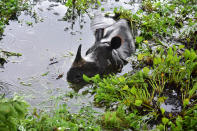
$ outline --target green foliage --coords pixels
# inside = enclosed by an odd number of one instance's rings
[[[147,131],[146,125],[145,127],[144,123],[143,123],[147,116],[138,116],[137,112],[139,111],[135,110],[132,114],[131,111],[129,114],[125,112],[125,107],[122,105],[120,105],[117,109],[116,111],[109,111],[105,112],[101,118],[101,122],[102,126],[106,129],[113,130],[124,130],[130,128],[137,130],[142,129],[146,129]]]
[[[118,76],[110,76],[102,79],[98,75],[94,77],[90,78],[84,75],[85,80],[88,82],[93,82],[95,87],[93,89],[95,93],[94,98],[96,105],[103,106],[109,109],[113,109],[114,104],[126,106],[126,110],[129,110],[129,113],[137,112],[137,115],[141,121],[145,118],[143,117],[144,113],[149,119],[145,121],[144,125],[150,121],[156,121],[160,122],[157,127],[158,129],[165,130],[169,125],[171,129],[181,128],[179,129],[186,128],[183,125],[185,118],[181,116],[176,119],[176,123],[174,123],[173,117],[167,113],[166,113],[165,109],[159,107],[163,103],[164,103],[167,98],[165,94],[166,89],[170,89],[173,85],[173,89],[181,93],[178,94],[180,98],[182,98],[183,110],[176,115],[181,115],[185,113],[190,106],[196,105],[196,101],[192,100],[192,99],[197,97],[196,90],[196,82],[197,80],[196,75],[197,55],[194,50],[185,50],[182,56],[178,56],[177,49],[174,45],[172,49],[171,47],[165,52],[162,48],[159,53],[154,55],[153,60],[153,67],[144,67],[142,71],[139,71],[132,75],[125,74],[125,75],[117,77]],[[116,111],[111,112],[107,112],[102,119],[107,119],[103,124],[105,128],[124,128],[123,120],[118,117]],[[125,123],[127,123],[127,128],[130,127],[128,123],[136,123],[135,119]],[[154,99],[157,98],[157,100]]]
[[[54,130],[62,131],[67,130],[73,131],[84,130],[93,130],[98,131],[100,130],[100,126],[96,124],[97,120],[95,114],[97,113],[89,107],[84,107],[77,113],[73,113],[73,114],[69,112],[67,106],[64,104],[63,104],[54,109],[50,110],[50,112],[44,111],[38,112],[35,108],[33,113],[26,116],[26,119],[21,120],[20,123],[19,129],[22,130],[35,130],[37,131]]]
[[[196,6],[197,2],[192,0],[185,0],[181,1],[177,0],[169,1],[165,0],[162,2],[158,0],[153,1],[149,0],[144,0],[142,4],[142,9],[137,11],[134,15],[130,10],[127,10],[121,7],[119,9],[115,7],[114,11],[115,13],[120,14],[120,18],[125,18],[135,23],[136,27],[140,30],[140,36],[136,38],[136,41],[138,45],[142,40],[143,37],[146,40],[153,40],[157,42],[158,37],[160,39],[166,38],[167,39],[172,38],[170,39],[175,39],[174,33],[178,34],[178,39],[176,38],[177,40],[182,42],[187,45],[188,48],[197,48],[196,42],[197,38],[196,33],[196,20],[197,10]]]
[[[95,8],[96,8],[101,5],[100,1],[98,0],[67,0],[65,6],[69,8],[68,9],[65,15],[64,19],[67,20],[75,20],[77,17],[78,16],[82,15],[86,13],[88,13],[88,9]]]
[[[101,116],[89,107],[84,107],[77,113],[70,113],[68,108],[65,104],[59,105],[49,111],[43,110],[39,111],[35,109],[32,113],[27,114],[27,109],[28,105],[18,97],[11,99],[0,98],[0,130],[37,130],[41,131],[48,130],[58,130],[62,131],[67,130],[75,131],[80,130],[94,130],[99,131],[104,129],[109,130],[124,130],[128,129],[137,130],[152,130],[151,126],[155,125],[155,130],[197,130],[197,105],[196,101],[197,95],[197,55],[195,50],[196,46],[196,25],[197,9],[195,0],[174,0],[172,1],[144,0],[142,4],[142,8],[134,14],[132,12],[121,7],[113,9],[115,13],[120,14],[120,18],[125,18],[130,20],[132,32],[136,26],[140,30],[140,34],[136,38],[136,42],[138,49],[136,53],[139,67],[134,73],[117,76],[112,75],[102,78],[98,75],[91,78],[83,75],[83,79],[87,82],[93,82],[92,92],[94,95],[94,102],[96,106],[101,106],[107,109]],[[2,35],[4,29],[9,20],[17,18],[19,12],[25,9],[26,5],[23,5],[23,0],[0,0],[1,17],[0,22],[0,35]],[[88,12],[89,8],[94,8],[100,6],[100,2],[95,0],[67,0],[66,5],[68,8],[65,19],[70,19],[74,20],[76,17]],[[173,113],[166,111],[161,105],[165,103],[169,95],[169,91],[175,90],[181,104],[181,111]],[[191,49],[187,49],[182,45],[169,47],[163,44],[160,40],[164,38],[166,40],[171,39],[176,40],[174,33],[178,33],[178,40],[189,46]],[[153,42],[161,47],[154,50],[150,47]],[[7,56],[11,55],[19,56],[22,54],[4,52]],[[75,94],[71,93],[66,95],[72,98]],[[48,72],[41,75],[44,76],[48,74]],[[33,23],[27,22],[28,26]],[[104,12],[104,7],[100,9]],[[185,53],[180,53],[183,49]],[[27,85],[25,83],[20,84]]]
[[[27,10],[28,6],[28,4],[23,0],[1,0],[0,3],[0,17],[1,15],[0,20],[0,35],[1,37],[4,31],[5,25],[7,25],[10,19],[17,19],[17,15],[18,16],[20,11],[25,10]]]
[[[17,130],[17,127],[19,123],[19,119],[24,119],[27,112],[27,110],[28,104],[24,101],[23,101],[21,97],[17,96],[15,96],[15,97],[11,99],[7,99],[3,97],[0,98],[0,130],[3,131],[13,131]]]

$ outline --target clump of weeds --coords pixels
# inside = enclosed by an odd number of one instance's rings
[[[122,129],[120,128],[143,129],[147,128],[150,129],[154,126],[155,129],[159,129],[164,130],[168,129],[175,130],[176,128],[183,129],[187,129],[191,128],[188,123],[192,122],[184,115],[189,112],[192,118],[196,117],[194,113],[196,109],[196,99],[197,79],[196,75],[197,65],[197,55],[194,50],[185,50],[182,56],[177,54],[177,49],[174,45],[172,49],[171,47],[166,51],[161,49],[159,53],[153,56],[153,65],[144,67],[143,69],[133,74],[134,75],[126,74],[120,77],[112,75],[109,77],[101,78],[97,75],[91,78],[84,77],[86,81],[91,81],[95,84],[93,90],[95,93],[94,100],[95,98],[95,105],[107,107],[106,108],[108,111],[102,116],[103,122],[103,126],[110,129],[115,128]],[[178,103],[180,110],[173,112],[162,106],[165,103],[173,105]],[[139,119],[129,119],[128,116],[134,116]],[[120,107],[125,109],[122,109],[122,115],[119,115]],[[171,97],[173,92],[176,92],[175,98]],[[174,103],[168,102],[173,98]]]
[[[143,40],[149,40],[157,42],[164,39],[170,41],[174,41],[172,40],[178,41],[186,45],[187,48],[192,48],[196,49],[196,39],[197,41],[196,34],[196,22],[197,10],[196,6],[197,2],[192,0],[179,0],[169,1],[165,0],[161,2],[161,1],[158,0],[154,1],[148,0],[144,0],[142,3],[141,9],[139,10],[134,14],[129,10],[123,8],[123,7],[113,9],[116,14],[119,14],[120,18],[124,18],[128,19],[131,23],[135,23],[136,28],[139,29],[139,36],[136,37],[136,43],[138,41],[137,40],[143,42]]]
[[[19,15],[21,11],[28,10],[29,5],[28,4],[26,1],[22,0],[1,0],[0,3],[0,17],[1,15],[0,20],[0,39],[3,34],[5,26],[6,25],[9,23],[9,20],[17,19],[17,18]]]

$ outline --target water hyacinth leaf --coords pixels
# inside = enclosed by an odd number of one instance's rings
[[[130,91],[134,96],[137,92],[137,89],[134,87],[132,87]]]
[[[162,118],[162,122],[165,126],[169,121],[169,119],[165,117]]]
[[[137,60],[138,59],[139,61],[143,60],[144,55],[142,54],[138,54]]]
[[[95,77],[89,78],[89,79],[96,83],[100,80],[100,75],[98,74],[94,76]],[[104,83],[107,83],[106,78]]]
[[[5,115],[9,113],[10,113],[10,105],[7,103],[3,103],[1,104],[0,113],[4,115]]]
[[[144,75],[147,76],[148,76],[148,75],[150,71],[148,67],[144,67],[143,70]]]
[[[160,57],[157,57],[153,59],[153,63],[156,65],[160,64],[162,61]]]
[[[177,48],[181,49],[185,48],[185,45],[179,45],[179,47]]]
[[[144,38],[142,36],[138,36],[137,38],[136,36],[136,41],[138,44],[142,42]]]
[[[128,90],[129,86],[128,88],[128,85],[125,85],[122,90]]]
[[[135,105],[137,106],[141,106],[142,104],[142,100],[135,100]]]
[[[125,81],[125,77],[121,76],[117,79],[122,83],[126,82]]]
[[[67,6],[71,6],[72,4],[72,0],[67,0],[65,5]]]

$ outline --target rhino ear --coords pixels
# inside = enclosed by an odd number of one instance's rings
[[[74,64],[76,64],[83,60],[81,54],[81,45],[82,47],[81,43],[78,48],[76,58],[75,56]]]
[[[122,42],[122,38],[120,36],[116,36],[112,38],[111,41],[111,45],[112,49],[117,49],[121,46]]]

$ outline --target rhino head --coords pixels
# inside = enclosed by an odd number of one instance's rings
[[[83,74],[84,74],[89,77],[91,77],[97,74],[104,75],[112,72],[117,73],[115,72],[121,71],[122,67],[127,63],[126,59],[131,56],[131,54],[135,52],[134,35],[132,35],[130,27],[126,19],[121,19],[117,21],[112,20],[110,24],[106,24],[108,20],[103,22],[103,23],[108,26],[103,26],[99,20],[100,20],[100,16],[98,16],[98,21],[94,22],[93,24],[95,36],[95,42],[87,51],[84,57],[82,57],[81,52],[81,50],[82,46],[80,45],[77,52],[75,59],[71,67],[67,73],[67,80],[72,83],[76,84],[80,84],[80,83],[85,81],[83,81]],[[106,20],[103,16],[102,19]]]
[[[99,74],[101,75],[109,73],[118,69],[122,67],[123,66],[123,62],[120,59],[118,55],[115,50],[119,48],[121,46],[122,42],[122,41],[121,37],[117,36],[116,36],[112,38],[110,42],[105,42],[97,41],[94,45],[94,46],[89,49],[86,53],[85,57],[82,57],[81,53],[81,49],[82,45],[79,45],[75,59],[70,69],[67,73],[67,80],[72,83],[79,83],[83,82],[83,74],[84,74],[89,77],[91,77],[97,74]]]

